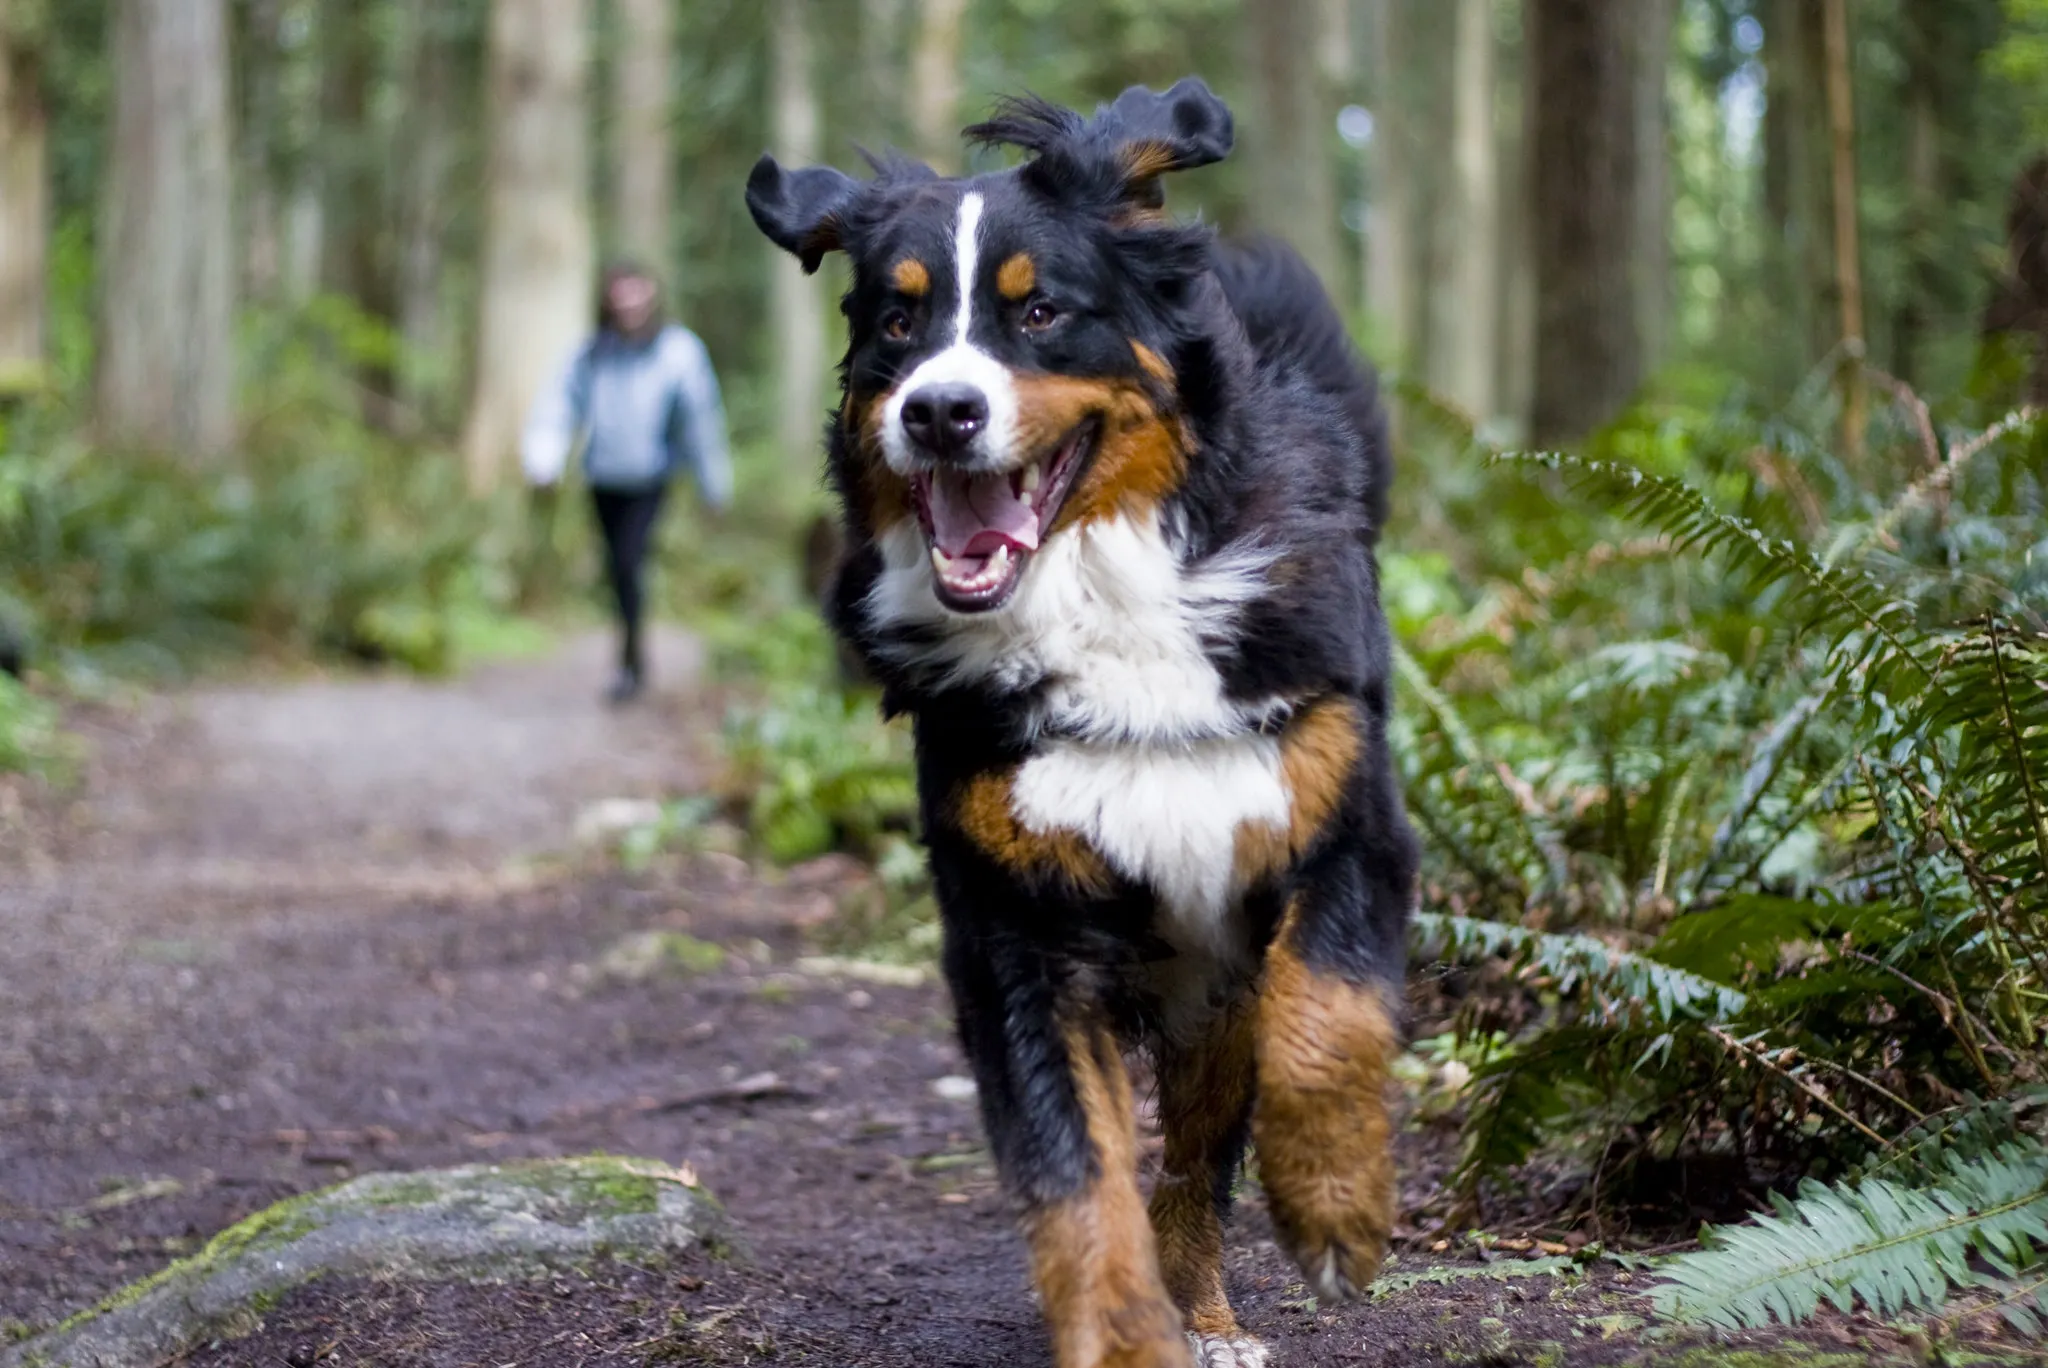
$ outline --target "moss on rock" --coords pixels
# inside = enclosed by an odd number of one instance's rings
[[[595,1154],[578,1158],[371,1175],[276,1204],[221,1232],[196,1252],[45,1332],[0,1350],[0,1368],[120,1368],[161,1362],[205,1338],[247,1333],[279,1298],[314,1278],[331,1274],[497,1281],[527,1277],[604,1257],[654,1263],[688,1247],[725,1243],[718,1212],[688,1176],[657,1161]]]

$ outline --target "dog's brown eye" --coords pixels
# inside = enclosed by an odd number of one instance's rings
[[[1023,323],[1026,329],[1032,331],[1042,331],[1052,326],[1059,318],[1059,311],[1047,301],[1040,300],[1031,304],[1024,314]]]
[[[900,341],[907,339],[911,330],[911,319],[909,314],[901,309],[892,309],[882,317],[880,326],[884,335],[891,340]]]

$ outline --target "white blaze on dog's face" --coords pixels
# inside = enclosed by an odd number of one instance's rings
[[[1207,265],[1207,234],[1171,224],[1159,212],[1162,173],[1218,160],[1230,146],[1229,112],[1197,81],[1162,94],[1134,89],[1089,123],[1047,106],[1015,105],[969,135],[1025,148],[1035,156],[1014,170],[950,180],[908,162],[883,163],[866,183],[820,168],[789,173],[765,158],[749,181],[748,202],[764,232],[813,268],[824,252],[844,249],[853,261],[853,285],[842,304],[850,332],[839,433],[833,443],[834,481],[847,499],[855,536],[874,543],[906,521],[922,535],[933,599],[955,618],[1008,605],[1042,547],[1080,525],[1117,516],[1154,517],[1185,478],[1189,448],[1174,367],[1174,312]]]

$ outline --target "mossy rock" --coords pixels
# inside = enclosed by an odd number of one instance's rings
[[[293,1289],[324,1275],[496,1282],[517,1280],[587,1264],[598,1257],[654,1264],[692,1247],[723,1247],[726,1239],[716,1205],[687,1175],[655,1161],[607,1156],[370,1175],[277,1204],[220,1233],[199,1251],[45,1332],[0,1350],[0,1368],[141,1368],[178,1356],[203,1340],[247,1334],[258,1326],[262,1313]]]

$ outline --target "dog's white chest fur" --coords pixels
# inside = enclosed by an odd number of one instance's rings
[[[1270,557],[1256,546],[1239,548],[1184,566],[1167,531],[1151,516],[1114,518],[1063,533],[1047,542],[1006,607],[970,618],[949,614],[935,601],[922,536],[906,524],[883,538],[885,568],[867,603],[875,623],[942,629],[903,654],[946,679],[1016,688],[1044,685],[1040,747],[1020,768],[1012,788],[1012,813],[1027,830],[1077,832],[1118,873],[1153,890],[1161,905],[1157,931],[1190,961],[1183,969],[1199,978],[1235,954],[1236,836],[1249,823],[1286,829],[1291,806],[1277,739],[1252,729],[1274,706],[1232,700],[1204,644],[1228,631],[1239,607],[1262,591]]]
[[[1241,891],[1236,885],[1235,836],[1242,825],[1259,824],[1285,830],[1291,801],[1282,774],[1278,741],[1254,734],[1173,747],[1057,741],[1022,765],[1012,789],[1012,808],[1021,825],[1036,832],[1071,831],[1083,836],[1107,864],[1128,878],[1152,888],[1160,902],[1162,935],[1181,952],[1225,959],[1230,953],[1229,915]]]

